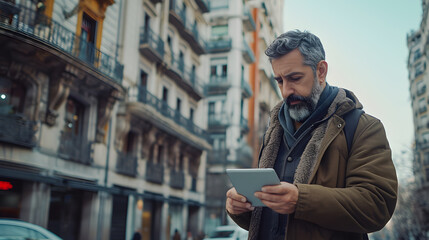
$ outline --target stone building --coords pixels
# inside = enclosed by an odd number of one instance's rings
[[[422,0],[422,7],[423,11],[422,20],[419,29],[407,35],[407,42],[409,51],[408,66],[411,102],[413,114],[415,138],[413,170],[416,184],[416,189],[415,198],[417,199],[415,209],[418,209],[415,214],[417,219],[419,232],[424,236],[429,236],[429,206],[427,200],[429,197],[429,124],[428,117],[429,95],[427,89],[429,82],[429,73],[427,69],[427,65],[429,53],[429,21],[428,17],[429,1]]]
[[[0,189],[0,217],[17,218],[43,226],[65,239],[130,239],[134,231],[140,231],[145,239],[168,239],[177,228],[184,238],[189,233],[195,235],[202,230],[204,217],[206,156],[211,146],[206,130],[207,123],[202,80],[209,72],[204,59],[206,50],[203,38],[208,29],[203,14],[208,11],[207,2],[202,0],[165,1],[149,0],[128,1],[114,0],[0,0],[0,183],[11,187]]]

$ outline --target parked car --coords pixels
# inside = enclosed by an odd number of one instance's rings
[[[34,224],[29,223],[24,221],[12,219],[0,219],[0,240],[58,240],[62,240],[61,238],[46,229]]]
[[[213,233],[210,234],[209,237],[204,239],[205,240],[247,240],[248,236],[248,232],[238,226],[234,225],[228,225],[224,226],[218,226]]]

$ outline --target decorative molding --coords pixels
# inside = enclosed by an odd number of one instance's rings
[[[61,72],[54,72],[51,76],[49,83],[48,109],[46,114],[46,118],[45,120],[46,124],[50,126],[54,126],[56,122],[58,115],[58,110],[65,102],[69,95],[71,83],[76,79],[76,70],[71,67],[72,66],[67,66],[65,70]]]
[[[119,97],[119,91],[115,90],[112,90],[107,96],[105,95],[101,95],[98,99],[98,106],[97,117],[98,115],[97,124],[96,139],[95,139],[97,143],[101,143],[104,142],[105,132],[104,128],[111,116],[114,105],[116,101]]]

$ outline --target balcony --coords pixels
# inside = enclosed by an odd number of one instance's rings
[[[242,132],[247,133],[249,130],[248,124],[248,120],[246,119],[242,116],[241,115],[240,122],[240,126],[242,130]]]
[[[171,169],[170,172],[170,185],[172,188],[179,189],[183,189],[184,187],[184,172],[182,171],[176,171],[173,169]]]
[[[146,168],[146,181],[153,182],[151,183],[161,184],[163,183],[164,173],[164,166],[161,164],[154,163],[151,161],[147,161]]]
[[[225,164],[227,161],[227,157],[229,153],[229,150],[227,149],[216,149],[209,152],[208,153],[208,159],[207,159],[209,164]]]
[[[426,112],[427,111],[427,107],[425,106],[421,106],[423,107],[419,107],[419,112],[420,114]]]
[[[426,91],[426,85],[423,86],[417,89],[417,96],[419,96],[423,95]]]
[[[36,124],[35,122],[27,120],[22,116],[18,114],[0,114],[0,141],[3,142],[13,144],[24,147],[32,148],[32,147],[36,146],[35,137],[34,138]]]
[[[193,123],[190,119],[186,118],[179,113],[174,109],[170,107],[163,101],[159,99],[148,91],[145,87],[139,87],[138,101],[148,105],[152,107],[158,111],[164,116],[171,119],[179,125],[186,129],[188,131],[199,137],[204,139],[209,140],[207,132],[203,129],[200,128]]]
[[[209,12],[210,8],[210,4],[209,0],[196,0],[196,2],[198,6],[201,10],[204,14],[205,13]]]
[[[118,153],[118,155],[116,167],[117,172],[121,174],[129,176],[134,177],[137,175],[137,157],[130,155],[122,153]]]
[[[256,25],[254,21],[253,17],[249,9],[250,8],[245,7],[244,10],[243,15],[243,25],[246,31],[250,31],[251,32],[256,30]]]
[[[192,23],[187,23],[186,27],[185,25],[185,30],[180,32],[181,36],[188,42],[194,52],[199,55],[206,53],[207,45],[207,43],[201,37],[198,30],[197,23],[191,24]]]
[[[169,13],[169,22],[174,26],[180,31],[184,30],[184,29],[186,25],[186,12],[184,8],[179,7],[176,1],[177,0],[170,0]]]
[[[228,36],[224,36],[224,37],[216,39],[213,39],[208,42],[207,43],[207,51],[210,53],[216,53],[227,52],[231,50],[232,46],[232,39]]]
[[[242,89],[243,97],[248,98],[250,98],[253,94],[252,88],[251,87],[247,81],[245,80],[243,76],[242,77],[241,85]]]
[[[231,87],[231,83],[228,78],[227,76],[211,76],[210,79],[209,83],[207,83],[205,87],[205,91],[206,95],[215,95],[226,94],[227,90]]]
[[[203,99],[204,93],[203,88],[200,83],[199,79],[196,75],[191,69],[186,67],[183,59],[177,58],[171,53],[171,61],[165,75],[169,76],[173,80],[184,90],[192,97],[197,100]]]
[[[244,39],[243,42],[243,46],[244,48],[242,52],[242,55],[245,60],[248,64],[252,64],[255,60],[255,58],[253,52],[246,41]]]
[[[79,163],[88,165],[92,163],[91,152],[92,144],[85,143],[85,142],[82,136],[76,135],[74,133],[67,131],[62,131],[59,149],[59,154],[62,158]]]
[[[225,131],[227,127],[231,124],[230,117],[226,112],[223,111],[219,113],[209,113],[208,120],[208,126],[210,131],[222,130]]]
[[[140,42],[140,51],[148,60],[153,61],[160,63],[163,61],[165,51],[164,50],[164,44],[163,40],[150,29],[144,30],[144,28],[141,29]]]
[[[42,41],[45,44],[68,55],[73,58],[76,58],[88,65],[95,70],[105,75],[113,82],[120,84],[122,83],[123,73],[123,65],[118,62],[115,58],[101,51],[92,44],[88,42],[83,38],[70,31],[61,24],[56,22],[50,18],[43,15],[38,14],[34,11],[21,5],[15,5],[15,9],[19,9],[19,12],[13,11],[5,7],[5,3],[1,0],[0,11],[0,19],[10,19],[10,21],[0,21],[0,28],[2,28],[22,34],[26,37]],[[15,13],[11,17],[11,13]]]

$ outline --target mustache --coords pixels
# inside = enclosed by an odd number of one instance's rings
[[[284,100],[289,107],[291,103],[291,102],[295,101],[299,101],[308,102],[308,98],[302,96],[296,95],[291,95],[289,96]]]

